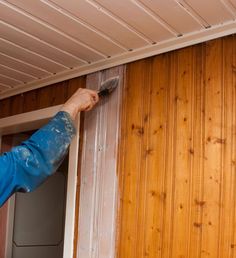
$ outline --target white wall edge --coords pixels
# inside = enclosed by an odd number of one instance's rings
[[[0,135],[3,135],[17,133],[28,130],[32,130],[37,129],[44,124],[59,111],[62,106],[63,105],[58,105],[52,107],[41,109],[34,111],[20,114],[0,119]]]
[[[2,99],[15,95],[46,86],[55,83],[91,73],[94,72],[134,61],[163,53],[178,49],[210,40],[229,35],[236,33],[236,21],[232,21],[227,23],[226,23],[192,33],[187,34],[183,36],[173,39],[164,41],[157,44],[142,48],[138,49],[135,51],[129,52],[93,63],[88,65],[86,65],[64,72],[27,84],[26,84],[19,88],[10,90],[0,95],[0,99]]]
[[[63,257],[66,258],[71,258],[73,257],[74,249],[74,243],[75,221],[76,199],[77,184],[78,174],[77,175],[78,168],[78,164],[79,142],[80,120],[80,115],[78,115],[75,122],[75,125],[77,132],[76,136],[73,139],[70,146],[69,155],[68,176],[67,189],[66,206],[65,223],[64,244]]]

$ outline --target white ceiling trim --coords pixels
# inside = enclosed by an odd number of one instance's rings
[[[80,76],[104,69],[127,63],[144,58],[181,48],[213,39],[236,33],[236,21],[232,21],[234,22],[229,22],[222,25],[215,26],[208,29],[200,30],[202,31],[187,34],[181,37],[176,38],[169,40],[164,41],[158,44],[153,45],[141,48],[134,51],[129,52],[103,60],[75,68],[70,70],[64,71],[55,75],[44,78],[30,83],[24,84],[20,86],[15,89],[11,89],[4,93],[4,92],[0,95],[0,99],[2,99],[18,94],[32,90],[65,80]]]

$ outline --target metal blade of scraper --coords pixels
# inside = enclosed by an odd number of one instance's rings
[[[103,82],[102,83],[100,88],[98,92],[99,97],[102,97],[107,96],[118,86],[119,82],[119,76],[114,77],[110,78]]]

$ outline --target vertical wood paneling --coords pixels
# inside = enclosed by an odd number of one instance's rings
[[[194,61],[193,74],[193,78],[192,93],[194,98],[192,98],[193,103],[192,114],[191,121],[192,119],[192,148],[188,151],[193,155],[192,166],[192,176],[190,186],[190,190],[189,194],[192,195],[190,202],[190,210],[189,217],[190,215],[189,234],[189,240],[188,257],[199,257],[201,250],[201,242],[202,220],[202,210],[204,206],[204,202],[202,198],[203,190],[202,192],[203,186],[203,160],[204,153],[203,155],[204,147],[203,149],[204,141],[203,137],[204,131],[204,102],[203,79],[203,69],[202,58],[203,52],[202,45],[196,47],[193,56]]]
[[[126,173],[124,176],[124,182],[122,192],[122,212],[124,212],[121,217],[120,226],[121,227],[120,238],[124,241],[120,241],[120,252],[122,249],[122,253],[118,253],[118,258],[124,252],[129,257],[138,257],[138,252],[143,249],[143,246],[136,246],[137,241],[142,245],[141,235],[138,235],[138,224],[140,225],[140,229],[143,233],[145,229],[143,219],[145,195],[141,195],[140,189],[140,185],[142,185],[141,179],[145,181],[145,167],[141,174],[141,167],[145,166],[145,162],[143,157],[144,153],[142,148],[145,148],[144,142],[145,134],[144,122],[146,114],[145,113],[145,106],[147,107],[148,103],[144,101],[143,97],[147,96],[149,91],[146,87],[146,79],[145,75],[150,67],[150,61],[142,61],[131,64],[127,73],[127,89],[125,99],[126,105],[136,107],[128,111],[126,123],[123,129],[123,133],[127,136],[124,148],[122,151],[122,156],[126,157],[130,156],[128,160],[125,159],[124,167],[120,168]],[[126,219],[122,219],[124,215]],[[141,191],[144,189],[142,186]],[[141,202],[140,207],[138,204]]]
[[[168,60],[165,55],[157,57],[153,62],[152,67],[152,75],[151,87],[149,91],[150,99],[149,113],[147,117],[149,125],[147,134],[152,137],[148,137],[148,144],[145,155],[147,167],[146,198],[145,211],[146,209],[145,225],[143,234],[145,235],[145,244],[144,254],[149,257],[161,258],[162,246],[162,238],[161,236],[164,230],[163,226],[164,214],[164,204],[166,200],[166,193],[164,187],[164,176],[160,173],[155,172],[161,170],[165,176],[165,170],[166,164],[164,154],[166,150],[165,146],[166,142],[166,123],[167,109],[166,104],[168,80]],[[157,110],[161,111],[159,116],[156,115]]]
[[[189,204],[191,196],[189,194],[192,177],[192,158],[193,154],[192,143],[192,104],[194,103],[192,100],[192,92],[193,88],[192,81],[193,59],[192,57],[194,49],[188,48],[177,53],[177,64],[178,68],[176,78],[176,92],[174,105],[176,110],[176,122],[174,164],[174,172],[175,178],[173,198],[173,227],[171,255],[186,257],[188,252],[188,241],[186,241],[186,236],[188,236],[189,224],[189,218],[190,206]],[[178,241],[173,241],[174,239],[178,239]]]
[[[235,130],[236,126],[235,101],[236,72],[235,71],[236,37],[233,35],[129,64],[127,68],[126,87],[124,91],[122,130],[120,148],[120,161],[119,165],[120,181],[120,194],[121,204],[119,214],[119,237],[117,243],[117,258],[147,257],[174,258],[186,258],[201,257],[223,258],[236,257],[235,247],[236,241],[235,227],[236,223],[235,200]]]
[[[85,87],[86,81],[86,75],[81,77],[75,78],[70,80],[55,84],[42,88],[11,97],[6,99],[0,100],[0,118],[18,114],[48,107],[55,105],[63,104],[77,89]]]
[[[236,46],[235,48],[236,41],[236,37],[234,37],[233,42],[233,47],[234,45],[233,52],[233,62],[232,66],[233,76],[233,82],[232,87],[233,85],[232,94],[233,99],[232,110],[232,164],[231,168],[232,174],[232,196],[231,209],[233,209],[232,214],[233,218],[231,223],[232,223],[230,234],[231,244],[230,257],[236,258],[236,235],[235,231],[236,223],[236,200],[235,196],[236,186],[236,179],[235,175],[236,163],[236,152],[234,147],[236,143],[235,139],[236,135],[236,111],[235,113],[236,107]]]
[[[222,167],[222,147],[225,143],[225,139],[222,138],[222,125],[223,127],[222,114],[223,107],[222,98],[222,76],[223,78],[222,69],[222,40],[213,41],[206,44],[205,61],[205,134],[204,175],[204,192],[203,199],[205,203],[203,210],[202,244],[202,257],[218,257],[218,239],[220,234],[219,229],[220,210],[222,206],[220,202],[220,190]]]
[[[120,203],[117,226],[118,233],[117,242],[117,258],[181,258],[200,258],[204,257],[217,258],[236,258],[236,179],[235,175],[236,153],[235,149],[236,117],[236,36],[234,35],[176,51],[128,64],[127,68],[126,81],[123,91],[122,114],[118,169],[120,183],[119,187]],[[74,92],[77,86],[84,85],[85,77],[71,80],[63,86],[64,90],[57,86],[54,90],[45,88],[35,91],[28,95],[19,96],[0,101],[0,117],[6,116],[39,108],[61,103]]]
[[[219,223],[220,228],[219,245],[219,257],[231,257],[232,250],[234,249],[234,245],[231,241],[231,237],[233,228],[233,213],[234,209],[232,204],[233,204],[235,197],[234,186],[234,182],[235,178],[234,173],[235,166],[234,163],[235,137],[235,129],[233,125],[235,124],[235,105],[234,107],[235,99],[235,85],[234,79],[235,75],[233,72],[232,74],[235,57],[235,48],[232,43],[232,38],[225,38],[223,41],[223,75],[222,110],[222,117],[223,121],[222,130],[222,138],[226,140],[223,146],[222,168],[221,181],[221,195],[220,202],[222,207],[220,216],[222,218]]]

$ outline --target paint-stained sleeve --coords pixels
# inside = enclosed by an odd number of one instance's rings
[[[57,170],[67,153],[69,145],[76,132],[75,128],[69,114],[65,112],[58,112],[49,123],[40,129],[29,138],[29,139],[18,146],[13,148],[10,152],[4,153],[0,158],[0,206],[2,206],[5,202],[13,193],[18,191],[29,192],[35,189]]]

